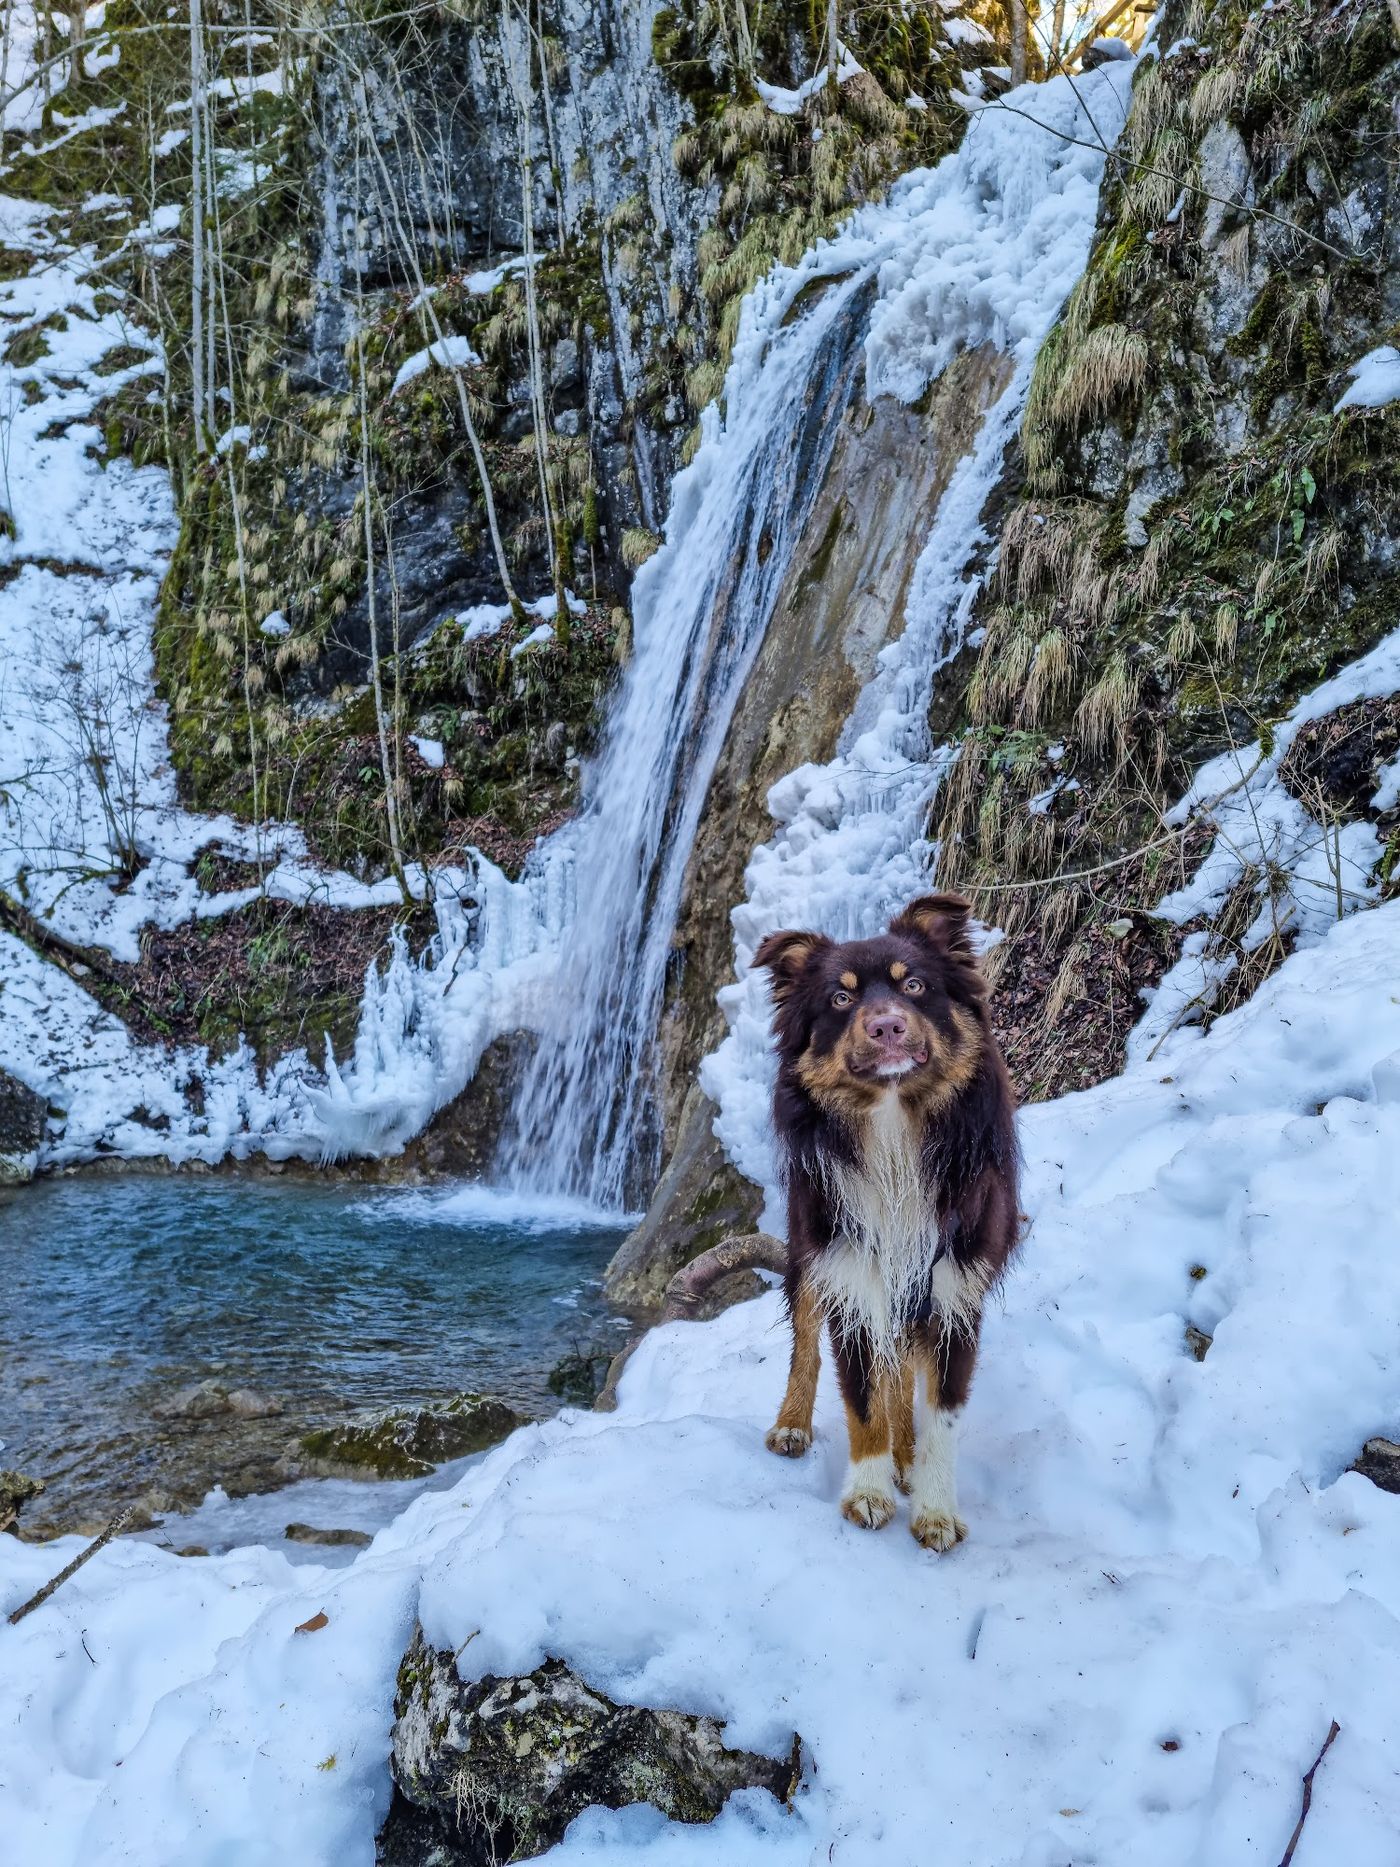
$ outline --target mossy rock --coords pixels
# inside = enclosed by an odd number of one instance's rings
[[[461,1681],[453,1653],[434,1650],[417,1629],[398,1673],[392,1752],[394,1799],[376,1845],[378,1867],[474,1867],[536,1858],[561,1840],[570,1822],[587,1807],[650,1803],[675,1822],[712,1822],[732,1793],[740,1788],[763,1788],[784,1802],[791,1799],[799,1776],[799,1739],[782,1759],[724,1747],[720,1721],[685,1713],[616,1704],[558,1660],[548,1660],[528,1675]]]
[[[587,1408],[591,1408],[603,1387],[616,1350],[608,1347],[595,1346],[572,1351],[557,1362],[547,1377],[547,1389],[567,1404]]]
[[[485,1450],[504,1439],[527,1420],[508,1404],[492,1397],[465,1393],[443,1402],[357,1415],[334,1426],[305,1434],[300,1441],[300,1466],[311,1475],[366,1477],[393,1480],[427,1475],[438,1464]]]

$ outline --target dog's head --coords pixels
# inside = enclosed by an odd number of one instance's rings
[[[907,1102],[931,1105],[971,1080],[983,1050],[985,988],[968,935],[969,904],[956,895],[923,896],[896,916],[883,936],[840,944],[818,933],[786,931],[769,935],[758,949],[754,964],[768,968],[777,1009],[775,1027],[780,1053],[812,1100],[830,1111],[850,1115],[866,1111],[893,1085]]]

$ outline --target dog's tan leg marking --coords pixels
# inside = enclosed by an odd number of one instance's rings
[[[799,1285],[792,1313],[793,1342],[788,1384],[776,1421],[766,1436],[767,1447],[778,1455],[795,1458],[804,1455],[811,1445],[813,1413],[819,1374],[822,1316],[816,1295],[805,1279]]]
[[[896,1487],[906,1495],[910,1492],[915,1458],[915,1427],[914,1423],[915,1369],[912,1358],[906,1356],[901,1365],[894,1397],[893,1448]]]
[[[840,1505],[843,1516],[861,1528],[877,1529],[885,1526],[895,1514],[894,1469],[891,1447],[891,1383],[881,1379],[873,1387],[865,1420],[847,1402],[846,1413],[851,1458],[845,1488]]]
[[[926,1402],[912,1475],[910,1531],[923,1547],[942,1553],[953,1548],[967,1536],[967,1526],[957,1513],[956,1482],[956,1439],[960,1411],[941,1407],[941,1371],[937,1351],[922,1344],[914,1354],[924,1381]]]

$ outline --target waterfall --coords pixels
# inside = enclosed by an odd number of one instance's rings
[[[866,303],[863,275],[835,281],[793,316],[803,286],[828,276],[811,267],[774,276],[750,301],[724,394],[725,417],[708,410],[697,458],[678,479],[663,548],[639,572],[633,592],[634,650],[603,732],[603,749],[585,777],[582,817],[537,854],[538,868],[570,871],[574,894],[564,955],[540,1016],[540,1040],[519,1087],[497,1161],[504,1182],[539,1193],[579,1195],[598,1207],[619,1208],[644,1187],[657,1140],[650,1060],[686,867],[703,803],[735,706],[769,623],[791,555],[823,479],[840,422],[855,387]]]

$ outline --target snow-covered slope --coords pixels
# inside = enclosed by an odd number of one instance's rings
[[[852,1529],[836,1512],[844,1433],[829,1372],[823,1377],[815,1452],[799,1466],[772,1459],[761,1442],[782,1388],[786,1346],[776,1297],[652,1334],[630,1364],[615,1416],[571,1413],[516,1434],[451,1491],[422,1498],[347,1569],[294,1568],[265,1550],[183,1562],[144,1543],[111,1546],[18,1628],[0,1627],[0,1810],[15,1859],[77,1863],[365,1863],[386,1807],[393,1672],[415,1615],[471,1676],[560,1656],[618,1698],[720,1714],[743,1746],[806,1740],[806,1782],[793,1812],[748,1800],[707,1830],[675,1830],[645,1810],[583,1816],[553,1858],[575,1862],[802,1863],[1148,1867],[1277,1867],[1299,1813],[1301,1780],[1334,1718],[1342,1730],[1320,1771],[1294,1867],[1392,1867],[1400,1806],[1392,1676],[1400,1634],[1400,1502],[1344,1470],[1365,1437],[1400,1425],[1400,988],[1400,903],[1351,917],[1286,963],[1253,1000],[1173,1058],[1023,1116],[1030,1234],[988,1334],[965,1431],[963,1497],[972,1540],[941,1560],[918,1549],[899,1521],[879,1537]],[[0,1608],[23,1599],[71,1553],[0,1538]],[[1199,1364],[1184,1341],[1188,1323],[1214,1339]],[[324,1629],[293,1632],[320,1609]]]

